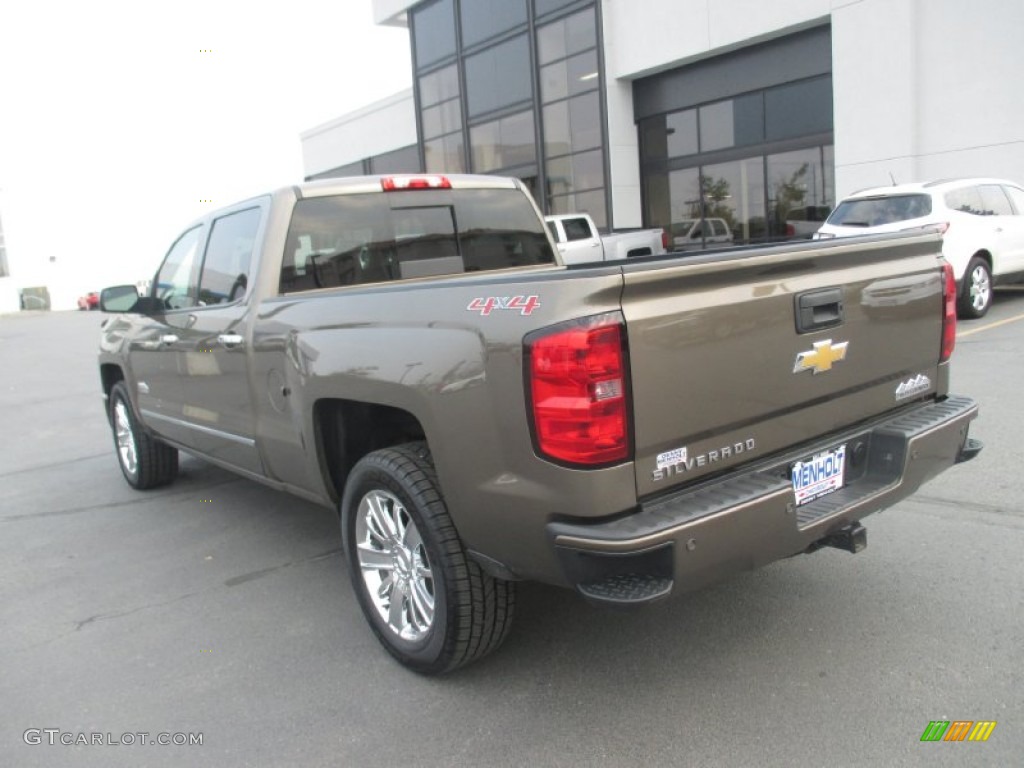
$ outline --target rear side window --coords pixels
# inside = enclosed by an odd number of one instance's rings
[[[510,189],[475,190],[438,193],[421,191],[336,196],[301,200],[295,206],[282,263],[279,290],[283,293],[422,277],[553,263],[554,258],[544,226],[521,191]]]
[[[908,194],[843,200],[829,218],[826,223],[837,226],[872,227],[924,217],[932,213],[932,204],[930,196],[923,194]]]
[[[946,206],[952,210],[977,215],[984,215],[985,208],[978,187],[972,186],[947,192],[944,197]]]

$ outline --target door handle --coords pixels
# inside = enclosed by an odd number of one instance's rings
[[[229,349],[237,348],[243,344],[244,339],[240,334],[227,333],[218,335],[217,339],[218,343]]]
[[[159,338],[159,342],[161,346],[169,346],[174,344],[179,341],[179,337],[174,334],[162,334]]]
[[[841,287],[822,290],[812,291],[797,295],[795,299],[796,331],[802,334],[817,330],[841,325],[844,321],[843,294]]]

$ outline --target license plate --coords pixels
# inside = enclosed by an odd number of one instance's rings
[[[792,483],[797,505],[806,504],[842,488],[844,479],[846,445],[844,444],[815,455],[807,459],[794,463],[791,470]]]

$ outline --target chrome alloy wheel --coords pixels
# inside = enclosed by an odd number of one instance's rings
[[[987,306],[991,299],[991,281],[987,268],[979,262],[972,271],[969,278],[969,288],[971,305],[976,312],[982,312]]]
[[[358,560],[366,592],[379,616],[392,632],[404,640],[414,643],[422,640],[431,629],[435,614],[434,580],[422,537],[412,518],[400,500],[387,491],[377,489],[369,492],[360,500],[356,517],[355,534]]]
[[[117,399],[114,409],[114,414],[116,441],[120,460],[126,472],[132,475],[136,473],[138,464],[135,438],[127,406],[124,400]]]

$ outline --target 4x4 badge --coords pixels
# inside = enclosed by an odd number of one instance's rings
[[[834,363],[844,360],[846,355],[849,342],[841,342],[834,345],[830,338],[819,342],[815,342],[812,350],[798,353],[794,365],[793,374],[808,370],[812,370],[815,375],[819,373],[831,370]]]

